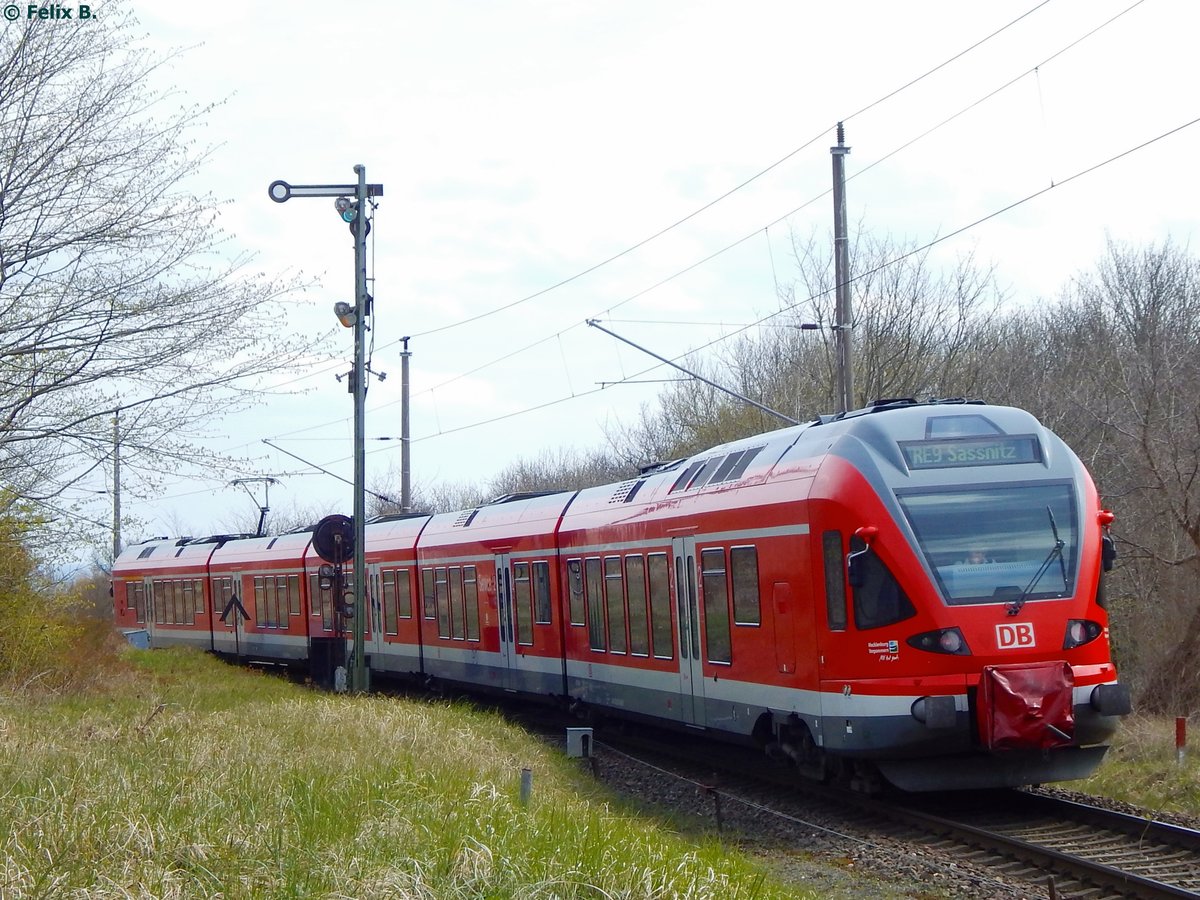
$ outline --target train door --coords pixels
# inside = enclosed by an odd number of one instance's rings
[[[148,576],[142,579],[143,601],[144,605],[142,615],[150,646],[155,647],[154,640],[156,632],[157,606],[153,588],[153,582]]]
[[[516,640],[512,607],[513,589],[509,554],[500,554],[495,556],[496,578],[496,594],[499,640],[500,666],[502,670],[501,683],[506,690],[515,689],[513,671],[517,661]]]
[[[384,649],[384,631],[380,564],[369,564],[367,568],[368,576],[366,602],[369,612],[369,617],[366,621],[365,626],[367,630],[364,646],[364,653],[369,656],[382,653]]]
[[[676,602],[679,626],[681,719],[684,723],[705,726],[704,685],[701,652],[699,598],[697,587],[695,538],[691,537],[677,537],[672,539],[676,592]]]

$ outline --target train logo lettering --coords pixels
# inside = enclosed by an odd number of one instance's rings
[[[1031,648],[1036,646],[1033,623],[1017,623],[1015,624],[1001,624],[996,626],[997,644],[1000,649]]]

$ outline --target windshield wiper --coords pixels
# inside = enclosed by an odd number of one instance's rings
[[[1007,604],[1006,608],[1008,616],[1014,616],[1019,614],[1032,590],[1048,569],[1055,558],[1059,560],[1063,583],[1065,591],[1067,584],[1067,576],[1065,560],[1062,552],[1066,543],[1060,538],[1051,508],[1046,506],[1054,541],[1054,545],[1045,559],[1029,583],[1016,599]]]

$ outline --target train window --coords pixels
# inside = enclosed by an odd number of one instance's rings
[[[287,607],[286,588],[286,579],[267,575],[266,579],[269,600],[273,600],[273,623],[276,628],[285,627],[286,623],[284,611]]]
[[[439,566],[435,571],[435,588],[434,593],[436,605],[438,624],[438,636],[444,638],[450,638],[450,617],[448,597],[447,569]]]
[[[451,624],[451,635],[454,640],[464,640],[466,632],[465,619],[465,606],[463,596],[461,567],[452,567],[448,570],[449,580],[449,600]]]
[[[847,626],[844,562],[842,536],[840,531],[824,531],[822,536],[827,619],[829,629],[835,631],[844,631]]]
[[[1073,594],[1078,563],[1079,527],[1073,486],[1067,481],[1014,485],[966,485],[943,490],[905,491],[897,496],[944,599],[950,604],[1007,603],[1021,597],[1027,600],[1057,598]]]
[[[479,630],[479,605],[476,566],[465,566],[463,570],[464,582],[464,594],[466,618],[466,638],[471,641],[478,641],[480,637]]]
[[[127,610],[133,610],[135,614],[135,621],[140,624],[145,624],[145,595],[143,582],[126,582],[126,606]]]
[[[550,624],[552,620],[552,612],[550,592],[549,565],[546,561],[533,562],[533,580],[535,623],[540,624]]]
[[[322,589],[319,577],[315,575],[310,575],[310,596],[311,612],[314,617],[318,616],[322,617],[322,629],[327,630],[333,629],[332,604],[332,586]]]
[[[272,616],[267,626],[278,628],[282,625],[281,607],[286,603],[286,597],[280,597],[278,589],[278,579],[272,575],[264,578],[266,588],[268,605]],[[283,588],[286,592],[286,580]]]
[[[528,645],[533,644],[532,611],[532,596],[529,563],[525,562],[515,562],[513,566],[514,585],[513,596],[513,609],[518,643]]]
[[[728,600],[728,584],[724,550],[719,548],[701,550],[701,572],[705,621],[705,648],[708,661],[713,663],[731,664],[731,642]]]
[[[628,598],[629,642],[630,653],[640,656],[649,655],[647,600],[645,580],[645,565],[643,557],[639,555],[632,555],[625,558],[625,568]]]
[[[735,625],[761,625],[761,620],[757,552],[754,546],[731,547],[730,554],[730,566],[732,578],[734,621]]]
[[[383,629],[385,634],[393,635],[397,634],[396,579],[397,574],[394,570],[384,570],[381,574],[381,601],[383,620]]]
[[[689,659],[689,649],[690,645],[689,632],[690,615],[685,608],[687,595],[684,588],[684,580],[687,576],[689,588],[694,588],[694,579],[684,574],[684,558],[680,556],[675,558],[676,595],[678,608],[678,619],[681,638],[680,651],[681,657],[685,660]],[[689,567],[692,559],[688,557]]]
[[[698,659],[700,654],[699,635],[699,623],[690,611],[686,614],[690,624],[688,629],[689,637],[681,638],[681,641],[689,641],[691,659]],[[687,588],[686,597],[690,598],[694,605],[697,601],[698,595],[696,579],[696,561],[693,555],[687,555],[685,568],[686,572]],[[684,658],[688,658],[688,652],[685,648],[683,654]],[[680,591],[680,603],[685,595]],[[681,612],[680,621],[684,621],[684,616]]]
[[[413,613],[411,591],[410,570],[406,569],[395,570],[396,607],[399,618],[412,619]]]
[[[649,555],[647,560],[650,601],[651,631],[653,653],[656,658],[669,659],[674,657],[670,605],[669,568],[666,554],[655,553]]]
[[[194,615],[194,587],[193,583],[190,579],[178,582],[179,595],[180,599],[180,620],[181,624],[185,622],[187,617]]]
[[[201,615],[205,614],[204,583],[202,579],[195,579],[193,583],[194,602],[195,600],[194,610],[196,615]]]
[[[288,593],[287,576],[276,576],[267,580],[275,582],[275,592],[276,602],[275,615],[276,627],[286,628],[288,624],[287,619],[290,607]]]
[[[582,570],[582,561],[578,559],[568,560],[569,610],[570,624],[583,626],[585,621],[584,588]]]
[[[604,617],[601,569],[601,562],[599,558],[588,558],[585,562],[585,575],[587,602],[589,642],[590,649],[600,651],[607,650]]]
[[[604,559],[605,592],[609,632],[609,647],[613,653],[625,653],[627,649],[625,604],[621,557],[608,557]]]
[[[891,625],[916,615],[915,608],[888,568],[873,550],[862,555],[856,565],[862,565],[862,584],[852,587],[855,627],[862,630]],[[858,537],[851,537],[851,551],[855,552],[866,548],[866,544]]]
[[[425,568],[422,574],[423,599],[424,615],[425,619],[434,619],[436,615],[435,592],[435,574],[433,568]]]
[[[269,611],[266,607],[264,582],[262,576],[255,576],[253,579],[253,584],[255,600],[255,613],[259,626],[264,627],[270,627],[271,621]]]
[[[302,611],[301,606],[299,575],[291,575],[286,577],[288,578],[288,593],[290,608],[290,614],[294,616],[300,616]]]
[[[277,576],[276,580],[278,611],[277,609],[279,626],[283,628],[289,627],[288,618],[290,614],[292,603],[289,591],[289,581],[288,576]]]

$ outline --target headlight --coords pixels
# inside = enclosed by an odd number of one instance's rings
[[[1068,620],[1063,646],[1063,649],[1071,649],[1088,643],[1099,637],[1103,629],[1099,623],[1089,620]]]
[[[930,652],[954,655],[972,655],[960,630],[956,628],[942,629],[918,634],[907,638],[906,643],[914,648]]]

